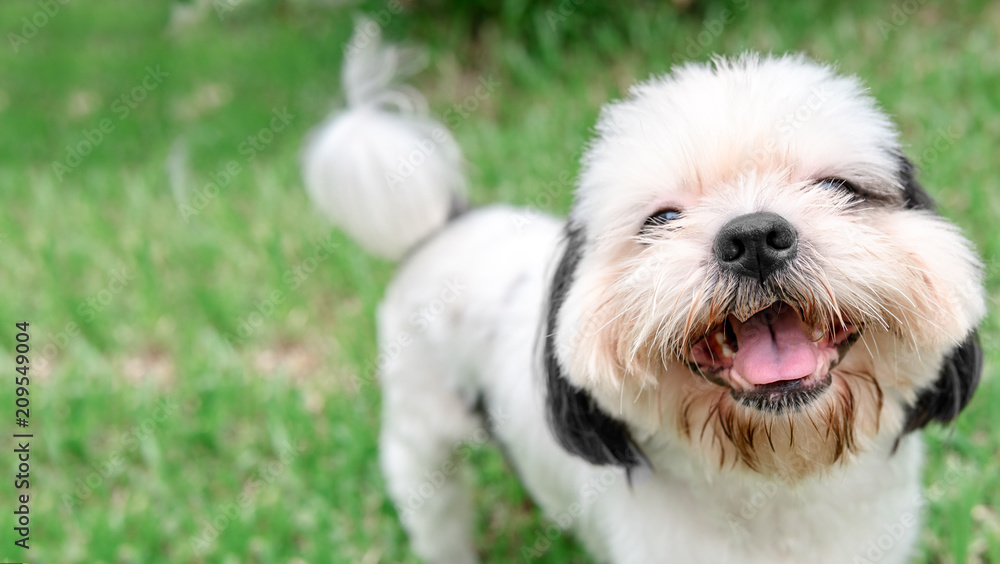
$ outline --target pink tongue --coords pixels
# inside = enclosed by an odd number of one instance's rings
[[[779,381],[800,379],[812,374],[817,367],[819,350],[803,331],[799,317],[793,309],[783,304],[778,304],[756,314],[742,324],[733,323],[738,345],[733,368],[744,380],[754,385],[768,384]]]

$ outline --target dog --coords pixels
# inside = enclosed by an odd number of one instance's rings
[[[751,53],[678,67],[631,88],[626,98],[605,106],[584,156],[568,220],[502,205],[469,208],[458,143],[405,82],[410,60],[402,49],[382,44],[375,25],[360,25],[342,70],[348,106],[315,129],[303,153],[303,180],[316,205],[368,251],[401,262],[378,310],[379,377],[383,392],[380,464],[414,553],[430,563],[477,563],[470,494],[456,465],[460,446],[489,432],[552,525],[520,550],[527,561],[544,557],[547,539],[571,529],[597,561],[615,563],[699,563],[904,562],[913,554],[920,526],[922,426],[952,421],[970,400],[981,374],[982,355],[975,332],[985,310],[980,260],[968,239],[938,213],[901,149],[898,132],[859,81],[799,55],[768,56]]]

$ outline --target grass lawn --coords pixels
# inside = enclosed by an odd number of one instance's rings
[[[94,0],[70,2],[48,16],[35,0],[4,0],[0,10],[0,191],[0,363],[14,372],[15,321],[31,322],[31,552],[13,546],[14,456],[5,440],[0,491],[0,558],[37,563],[197,563],[414,562],[376,464],[379,390],[362,378],[375,359],[373,312],[393,266],[368,256],[325,222],[307,201],[298,172],[298,154],[307,131],[339,103],[340,50],[350,33],[352,11],[316,0],[217,0],[216,6],[236,8],[219,16],[213,6],[154,1]],[[628,85],[681,60],[744,50],[803,51],[861,76],[898,124],[927,188],[976,243],[986,260],[991,308],[1000,298],[1000,176],[996,169],[1000,130],[1000,3],[872,3],[860,1],[822,3],[701,2],[687,13],[641,1],[593,19],[596,3],[549,13],[508,2],[499,17],[392,14],[386,32],[428,47],[431,64],[416,80],[438,115],[446,116],[468,158],[474,202],[506,201],[563,214],[568,207],[578,158],[602,102],[622,95]],[[1000,562],[1000,381],[1000,323],[994,313],[981,331],[987,358],[985,381],[957,425],[928,431],[927,505],[919,562]],[[493,448],[482,447],[473,456],[479,543],[488,562],[518,562],[547,525]],[[540,562],[589,562],[569,537],[556,539]],[[454,111],[489,76],[500,85],[469,112]],[[14,385],[0,386],[0,403],[13,420]]]

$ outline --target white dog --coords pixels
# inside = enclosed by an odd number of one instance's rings
[[[922,443],[917,430],[931,421],[951,421],[971,398],[982,368],[975,329],[985,311],[979,261],[969,242],[935,211],[901,151],[897,131],[859,82],[799,56],[770,57],[751,54],[681,67],[633,88],[626,99],[606,106],[585,156],[568,222],[504,205],[465,210],[460,152],[446,128],[425,116],[411,91],[397,84],[401,54],[370,33],[353,39],[343,74],[350,109],[333,116],[311,139],[304,158],[305,184],[320,207],[369,251],[403,261],[378,313],[383,409],[381,460],[390,491],[416,554],[432,563],[475,563],[470,498],[455,467],[456,447],[485,424],[538,504],[555,521],[546,536],[571,528],[598,561],[620,563],[705,563],[904,562],[912,554],[920,527]],[[527,560],[542,556],[547,545],[544,537],[520,550]]]

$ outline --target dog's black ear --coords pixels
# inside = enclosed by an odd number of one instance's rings
[[[970,400],[979,382],[982,370],[983,356],[977,333],[973,331],[964,342],[954,349],[946,356],[935,384],[921,393],[914,404],[909,407],[904,428],[905,433],[922,428],[932,421],[946,423],[952,421],[962,410]],[[936,204],[933,199],[915,180],[915,170],[913,164],[900,154],[900,181],[903,186],[906,199],[904,205],[909,209],[936,210]]]
[[[547,388],[546,402],[550,428],[561,446],[571,453],[597,465],[620,465],[630,469],[643,463],[644,457],[634,444],[625,425],[602,411],[586,391],[575,386],[565,377],[562,367],[555,354],[555,331],[559,312],[575,276],[582,254],[585,237],[582,229],[570,226],[567,230],[565,250],[552,280],[545,328],[543,358]]]
[[[936,211],[936,203],[934,200],[915,179],[915,167],[905,156],[899,155],[900,166],[899,179],[904,189],[905,200],[904,205],[907,209],[920,209],[932,211]]]
[[[962,344],[955,348],[946,356],[935,384],[921,393],[914,404],[908,410],[904,433],[920,429],[932,421],[946,423],[954,420],[970,400],[980,380],[983,366],[983,355],[977,332],[973,331]]]

